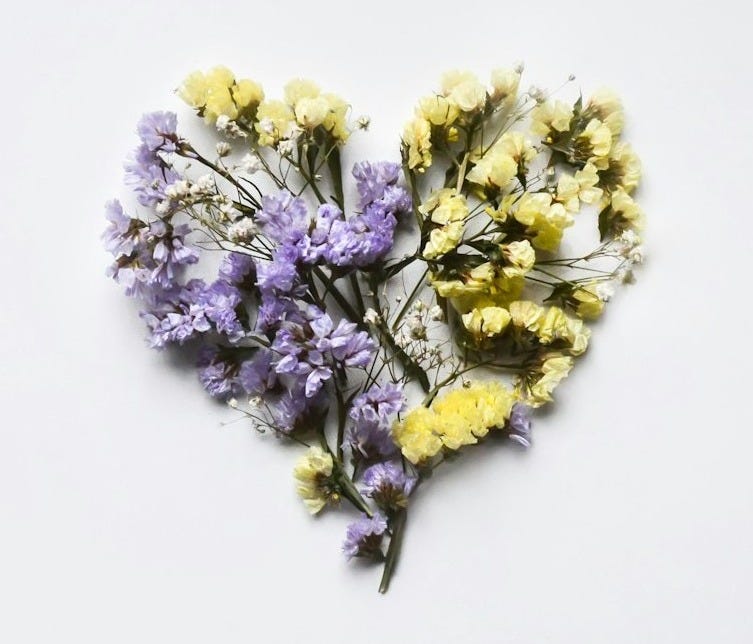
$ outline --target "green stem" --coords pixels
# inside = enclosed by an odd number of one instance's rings
[[[399,555],[404,531],[407,518],[407,512],[404,508],[396,512],[392,519],[391,524],[392,534],[389,546],[386,555],[384,569],[379,588],[379,592],[383,594],[387,592]]]

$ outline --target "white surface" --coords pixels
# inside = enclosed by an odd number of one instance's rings
[[[753,485],[750,386],[749,260],[753,230],[749,197],[752,140],[750,10],[742,3],[499,3],[428,4],[423,10],[408,3],[171,2],[28,2],[6,7],[0,33],[2,80],[0,264],[5,281],[0,329],[3,345],[0,366],[0,642],[360,642],[745,643],[753,641]],[[202,394],[193,374],[145,347],[132,304],[102,275],[107,259],[99,244],[103,202],[121,189],[121,158],[134,145],[133,124],[146,109],[182,108],[170,91],[188,71],[221,62],[264,83],[272,94],[292,75],[313,77],[373,117],[373,128],[358,149],[371,158],[396,155],[397,134],[418,96],[432,89],[443,70],[461,65],[481,72],[523,58],[529,83],[552,87],[573,71],[585,92],[607,82],[621,94],[628,109],[628,134],[645,162],[645,181],[640,197],[648,215],[649,259],[635,286],[621,294],[595,332],[592,349],[560,391],[555,411],[537,419],[533,450],[484,449],[462,459],[427,485],[415,499],[398,572],[387,597],[376,594],[379,571],[346,564],[339,551],[346,516],[338,513],[311,520],[294,496],[290,473],[295,453],[238,425],[219,426],[229,415]]]

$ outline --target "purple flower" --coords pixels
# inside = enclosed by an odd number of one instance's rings
[[[266,236],[280,244],[289,243],[294,244],[302,239],[308,231],[310,223],[308,212],[304,201],[300,198],[293,196],[288,190],[283,190],[275,195],[262,197],[262,209],[257,213],[256,218]]]
[[[179,266],[196,263],[199,259],[196,250],[186,244],[185,239],[190,232],[189,226],[184,224],[174,226],[162,220],[157,220],[149,224],[146,234],[146,243],[150,249],[154,265],[150,279],[164,289],[171,288],[175,281]]]
[[[270,392],[277,384],[277,375],[274,369],[273,363],[274,353],[267,349],[262,349],[256,352],[252,359],[244,362],[240,369],[239,376],[239,381],[245,391],[250,394],[254,395],[263,396]]]
[[[237,252],[234,251],[227,254],[223,259],[219,269],[219,277],[227,282],[231,284],[242,286],[255,279],[256,271],[256,264],[253,257],[245,253]]]
[[[155,303],[151,310],[140,314],[151,333],[150,343],[152,347],[160,349],[171,343],[182,344],[211,329],[211,324],[205,314],[204,308],[196,303],[206,287],[202,280],[191,280],[185,287],[174,287],[170,290],[159,293],[155,299]]]
[[[177,127],[177,118],[176,113],[160,111],[144,114],[137,125],[137,132],[144,146],[154,155],[159,151],[169,153],[175,151],[178,138],[176,131]]]
[[[355,421],[362,419],[372,422],[379,422],[386,423],[391,416],[401,411],[405,404],[405,398],[402,389],[402,385],[388,383],[384,385],[374,385],[354,399],[349,415]]]
[[[117,199],[107,202],[105,209],[105,216],[109,223],[102,236],[104,243],[105,249],[116,257],[124,255],[130,255],[141,241],[141,232],[145,225],[139,220],[130,217],[124,213],[121,203]]]
[[[397,447],[393,441],[390,428],[384,424],[359,418],[348,429],[343,446],[350,445],[353,457],[358,461],[374,461],[390,457],[397,453]]]
[[[153,207],[168,200],[166,190],[168,186],[180,180],[181,176],[168,164],[160,160],[150,158],[150,150],[142,145],[136,152],[135,157],[125,165],[126,175],[126,184],[132,188],[140,204],[149,207]]]
[[[531,443],[531,429],[532,425],[531,416],[531,408],[521,403],[517,403],[512,406],[511,414],[508,420],[507,429],[509,438],[515,441],[524,447],[530,447]]]
[[[392,185],[396,183],[399,177],[400,167],[397,163],[387,162],[380,162],[372,163],[364,161],[354,165],[352,174],[356,180],[358,190],[360,197],[359,207],[364,208],[369,204],[381,199],[388,185]]]
[[[217,280],[202,292],[198,298],[198,304],[202,307],[207,318],[211,321],[218,332],[227,336],[231,343],[240,340],[245,334],[244,328],[238,318],[237,309],[241,302],[241,296],[239,290],[235,287],[222,280]]]
[[[275,251],[271,262],[261,262],[257,264],[257,285],[262,293],[273,293],[281,295],[302,295],[305,290],[300,284],[300,276],[297,269],[297,264],[299,257],[297,249],[291,245],[287,244],[282,246]]]
[[[417,483],[417,478],[405,474],[400,466],[392,462],[380,463],[371,466],[364,472],[361,491],[368,497],[374,499],[377,504],[384,509],[395,509],[407,506],[408,498]]]
[[[381,513],[377,513],[371,519],[365,515],[350,524],[346,530],[346,537],[342,549],[348,559],[358,556],[381,558],[383,554],[381,548],[383,537],[387,529],[387,520]]]
[[[255,330],[262,333],[266,333],[274,330],[278,328],[285,322],[290,322],[298,324],[302,324],[304,321],[298,306],[290,297],[280,297],[273,293],[267,293],[263,292],[260,305],[257,312],[257,318],[255,324]]]
[[[200,350],[197,363],[200,381],[205,390],[213,397],[224,400],[241,393],[242,389],[238,377],[239,370],[241,366],[235,361],[229,358],[212,346],[204,345]]]

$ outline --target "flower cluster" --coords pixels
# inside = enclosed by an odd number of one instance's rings
[[[256,80],[239,78],[224,66],[190,74],[179,87],[178,94],[219,138],[207,152],[180,133],[175,112],[149,112],[137,123],[138,146],[124,166],[134,203],[107,202],[104,246],[114,258],[107,272],[138,303],[151,347],[195,355],[199,382],[211,397],[224,401],[256,429],[305,448],[293,470],[297,492],[310,514],[345,505],[358,513],[345,530],[343,554],[384,563],[381,591],[387,590],[398,557],[407,515],[418,489],[441,463],[496,435],[530,447],[533,410],[552,401],[554,391],[588,347],[591,331],[586,325],[602,315],[617,283],[630,282],[644,255],[639,234],[645,217],[634,199],[641,163],[622,137],[625,119],[620,101],[608,90],[571,104],[535,89],[520,93],[522,66],[494,71],[487,85],[470,72],[449,71],[437,92],[421,99],[402,133],[401,162],[357,162],[351,172],[357,198],[347,203],[340,151],[354,132],[368,128],[368,116],[351,123],[349,104],[308,80],[296,79],[285,85],[282,99],[269,98]],[[562,257],[559,249],[576,219],[592,217],[601,242],[595,249]],[[210,248],[223,254],[207,262]]]

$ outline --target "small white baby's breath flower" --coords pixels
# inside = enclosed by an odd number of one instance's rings
[[[538,103],[542,103],[546,100],[546,96],[545,91],[540,88],[534,85],[532,85],[529,89],[527,93],[530,97]]]
[[[372,308],[368,308],[365,313],[364,318],[363,318],[365,322],[373,325],[377,325],[381,322],[381,318],[377,312]]]
[[[249,407],[253,408],[254,409],[260,408],[262,406],[263,402],[262,398],[259,396],[253,396],[249,398],[248,403]]]
[[[513,69],[518,75],[522,74],[525,68],[525,65],[523,61],[518,61],[513,65]]]
[[[225,141],[221,141],[216,144],[216,152],[219,157],[224,157],[230,154],[232,150],[230,144]]]
[[[429,316],[431,320],[440,322],[444,320],[444,313],[442,308],[438,305],[433,305],[429,310]]]
[[[251,240],[258,232],[258,228],[255,222],[250,217],[245,217],[240,219],[228,227],[228,236],[232,242],[242,242]]]
[[[284,139],[279,142],[278,149],[281,156],[286,157],[291,156],[294,149],[294,142],[288,139]]]
[[[614,288],[610,282],[599,282],[595,289],[595,293],[599,299],[604,302],[608,302],[612,298],[614,294]]]
[[[273,134],[275,130],[275,126],[273,121],[269,118],[264,118],[259,121],[259,127],[264,133],[269,134]]]
[[[241,160],[237,167],[243,171],[248,174],[254,174],[262,168],[262,164],[261,161],[257,155],[248,153]]]
[[[238,409],[238,403],[237,399],[233,398],[230,398],[227,402],[228,406],[234,409]]]
[[[370,117],[366,115],[363,115],[358,118],[357,123],[358,128],[364,130],[368,129],[371,121]]]
[[[222,114],[217,117],[215,124],[218,131],[223,132],[227,129],[230,123],[230,118],[226,115]]]
[[[642,246],[638,245],[631,249],[628,255],[628,260],[633,264],[639,264],[643,263],[644,255]]]

